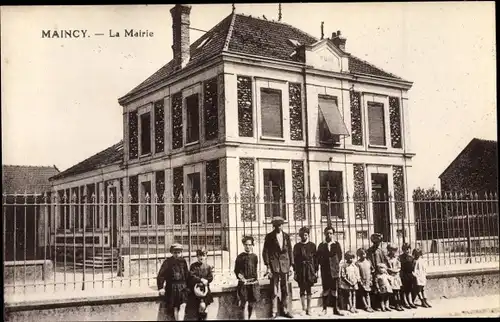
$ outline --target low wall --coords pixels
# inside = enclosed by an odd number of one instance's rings
[[[4,262],[4,284],[13,284],[14,280],[17,282],[24,282],[29,283],[35,281],[47,279],[51,276],[53,269],[53,265],[51,260],[28,260],[26,261],[8,261]]]
[[[68,321],[129,320],[165,320],[165,314],[156,291],[152,291],[147,293],[99,297],[62,301],[46,300],[29,303],[6,303],[5,321]],[[429,274],[426,293],[429,300],[440,298],[449,298],[467,296],[497,294],[500,288],[499,269],[472,269]],[[241,319],[241,311],[238,307],[234,287],[223,288],[214,286],[213,291],[215,299],[213,319]],[[271,312],[269,281],[262,281],[262,296],[255,309],[256,318],[268,318]],[[318,285],[313,288],[313,306],[321,305],[321,287]],[[300,309],[300,302],[298,298],[298,289],[294,287],[292,309]],[[186,315],[186,320],[194,320],[194,305],[188,304],[188,311]]]

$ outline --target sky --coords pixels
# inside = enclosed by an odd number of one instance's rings
[[[61,171],[122,140],[123,118],[118,99],[172,59],[172,22],[170,12],[172,5],[136,6],[1,7],[2,163],[18,165],[56,165]],[[325,38],[338,29],[347,40],[346,50],[354,55],[414,83],[409,93],[409,105],[411,120],[412,149],[416,154],[413,160],[416,187],[439,187],[439,175],[473,138],[497,140],[495,20],[494,2],[421,2],[417,3],[354,3],[308,4],[290,3],[282,4],[283,21],[319,38],[321,21],[324,21]],[[192,5],[191,27],[207,31],[232,12],[231,4]],[[41,32],[47,29],[86,29],[90,34],[103,32],[106,36],[75,39],[41,39]],[[235,12],[278,20],[278,4],[237,4]],[[153,31],[154,36],[147,38],[109,38],[109,30],[120,31],[131,28]],[[191,43],[204,33],[191,30]]]

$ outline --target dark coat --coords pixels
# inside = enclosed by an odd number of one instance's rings
[[[283,237],[283,246],[284,247],[280,248],[276,235],[276,231],[274,229],[272,232],[268,233],[265,237],[263,248],[263,252],[262,256],[263,258],[264,264],[270,268],[272,273],[287,273],[290,271],[290,267],[294,265],[293,259],[292,246],[289,235],[282,231]]]
[[[320,266],[321,276],[323,281],[330,280],[335,278],[339,278],[340,274],[340,262],[342,258],[342,250],[340,244],[336,241],[334,241],[329,250],[328,248],[328,244],[325,242],[320,243],[317,250],[317,255],[318,263]]]
[[[373,245],[367,249],[367,259],[369,259],[372,264],[372,273],[375,273],[377,270],[377,265],[381,263],[386,264],[384,265],[389,266],[389,263],[386,255],[382,249],[378,246],[376,247]],[[375,277],[375,274],[372,275]]]

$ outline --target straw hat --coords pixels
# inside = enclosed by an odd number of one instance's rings
[[[194,287],[194,293],[196,297],[201,298],[205,297],[207,295],[208,291],[208,287],[207,287],[202,283],[196,283]]]
[[[280,225],[284,223],[284,219],[280,216],[276,216],[274,217],[273,217],[271,222],[273,226],[278,225]]]

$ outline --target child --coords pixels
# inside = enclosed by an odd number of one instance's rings
[[[347,294],[348,298],[348,310],[352,313],[357,313],[356,306],[356,291],[358,288],[358,284],[360,281],[360,272],[358,267],[353,263],[354,255],[351,251],[345,252],[345,263],[342,265],[340,273],[340,288],[344,290]]]
[[[427,300],[425,296],[424,289],[427,280],[426,276],[427,274],[425,261],[422,257],[423,253],[421,249],[414,249],[413,254],[414,260],[415,258],[415,263],[413,271],[413,275],[415,278],[415,292],[413,296],[413,301],[415,301],[417,294],[419,298],[423,307],[429,308],[431,307]]]
[[[311,288],[317,281],[317,277],[319,265],[316,256],[316,246],[313,242],[309,241],[309,236],[310,230],[306,226],[299,229],[299,235],[301,239],[300,243],[296,243],[293,249],[294,263],[294,272],[295,270],[294,278],[297,282],[299,286],[300,296],[303,311],[305,311],[306,315],[310,315],[312,293]],[[306,304],[306,293],[307,295],[307,307]]]
[[[392,310],[389,307],[389,298],[392,293],[391,278],[387,271],[387,265],[383,263],[377,264],[377,269],[376,280],[375,280],[377,292],[379,294],[380,298],[381,312],[387,312]]]
[[[170,248],[171,256],[164,261],[157,276],[157,286],[161,296],[163,296],[166,303],[167,313],[171,316],[173,310],[173,314],[176,321],[184,321],[185,311],[189,293],[189,289],[187,287],[187,283],[189,276],[189,272],[186,260],[182,256],[182,245],[175,243]]]
[[[393,294],[392,299],[395,305],[396,311],[404,311],[401,303],[401,297],[400,292],[402,284],[400,274],[401,268],[401,264],[399,260],[396,256],[397,248],[391,245],[387,245],[388,257],[388,272],[392,279],[392,284]]]
[[[247,320],[252,317],[253,307],[260,297],[260,289],[257,278],[257,269],[258,259],[257,255],[253,253],[254,238],[250,236],[245,236],[242,240],[245,251],[238,255],[236,259],[234,272],[238,279],[237,294],[239,302],[243,309],[243,319]]]
[[[376,269],[378,264],[382,263],[388,265],[386,256],[380,246],[383,240],[383,235],[379,233],[375,233],[370,236],[371,243],[372,241],[372,246],[368,248],[367,253],[367,258],[371,261],[372,267],[372,272],[374,278],[376,275]],[[372,290],[373,301],[371,301],[377,311],[381,308],[380,302],[381,302],[380,296],[377,292],[376,286]],[[373,282],[374,287],[376,282]]]
[[[199,320],[206,320],[207,316],[208,307],[213,301],[213,297],[210,290],[210,284],[213,280],[213,274],[212,267],[206,263],[207,253],[204,248],[197,251],[198,262],[193,263],[190,267],[190,288],[193,289],[193,294],[196,294],[195,288],[198,288],[204,295],[199,297],[195,295],[195,301],[198,305],[198,314]]]
[[[414,264],[414,260],[410,253],[411,247],[409,243],[404,243],[402,246],[403,255],[402,253],[399,257],[401,268],[400,275],[402,283],[403,306],[408,309],[412,308],[414,309],[418,308],[413,303],[412,295],[414,287],[414,278],[413,274]]]
[[[359,292],[362,299],[363,304],[365,311],[369,312],[373,312],[371,305],[370,296],[370,292],[372,288],[373,277],[372,276],[372,265],[370,261],[366,257],[366,252],[363,248],[357,249],[358,262],[357,260],[356,265],[359,269],[360,273],[360,283]]]

